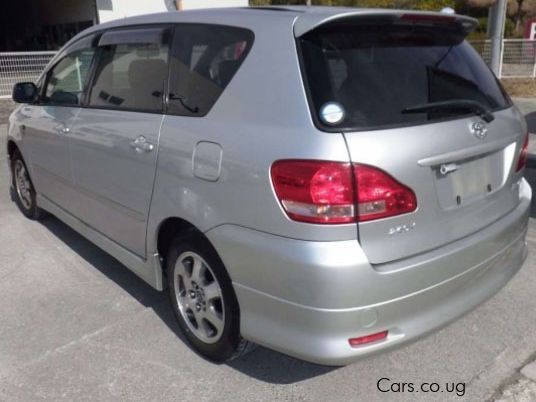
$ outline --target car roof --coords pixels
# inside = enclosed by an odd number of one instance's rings
[[[362,8],[315,6],[259,6],[257,7],[239,7],[196,9],[192,10],[174,11],[130,17],[116,20],[106,23],[93,26],[84,32],[85,34],[111,28],[136,25],[166,23],[210,23],[228,25],[236,25],[236,21],[240,21],[242,26],[257,27],[269,24],[275,20],[287,20],[297,38],[321,25],[334,20],[353,17],[373,15],[382,16],[396,16],[404,14],[452,17],[470,26],[473,30],[479,23],[474,19],[469,17],[457,15],[447,15],[436,12],[405,10]]]

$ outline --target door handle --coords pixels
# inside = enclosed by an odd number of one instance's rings
[[[154,144],[148,141],[145,137],[141,135],[134,140],[130,142],[130,147],[136,150],[136,152],[141,153],[146,152],[150,152],[154,150]]]

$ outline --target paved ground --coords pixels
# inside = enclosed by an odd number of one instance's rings
[[[14,108],[15,107],[15,103],[9,99],[0,99],[0,124],[6,122],[9,115]]]
[[[515,104],[516,104],[523,114],[527,115],[528,114],[536,111],[536,98],[513,98]]]
[[[0,401],[106,401],[113,400],[280,401],[425,400],[482,400],[497,396],[519,378],[519,369],[533,359],[536,348],[536,296],[536,220],[531,220],[528,240],[531,251],[523,269],[503,290],[485,304],[439,332],[409,346],[338,369],[315,366],[260,348],[244,358],[231,364],[213,365],[194,354],[177,334],[177,328],[165,297],[147,286],[113,259],[54,218],[38,223],[25,220],[8,197],[6,159],[3,145],[0,154]],[[395,382],[436,382],[442,385],[463,382],[467,384],[463,398],[453,393],[382,393],[377,390],[377,381],[384,376]],[[5,126],[0,126],[0,144],[5,140]],[[536,184],[536,174],[530,180]]]

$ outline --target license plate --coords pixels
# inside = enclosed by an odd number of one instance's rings
[[[460,206],[483,198],[497,190],[503,185],[504,173],[504,160],[502,157],[502,152],[498,152],[477,158],[459,162],[453,162],[436,167],[435,171],[436,177],[436,187],[440,204],[444,208],[451,208]]]

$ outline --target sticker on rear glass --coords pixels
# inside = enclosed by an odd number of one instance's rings
[[[334,102],[328,102],[321,107],[320,112],[320,117],[323,123],[331,125],[335,125],[340,123],[344,120],[345,116],[345,112],[344,108],[340,103]]]

